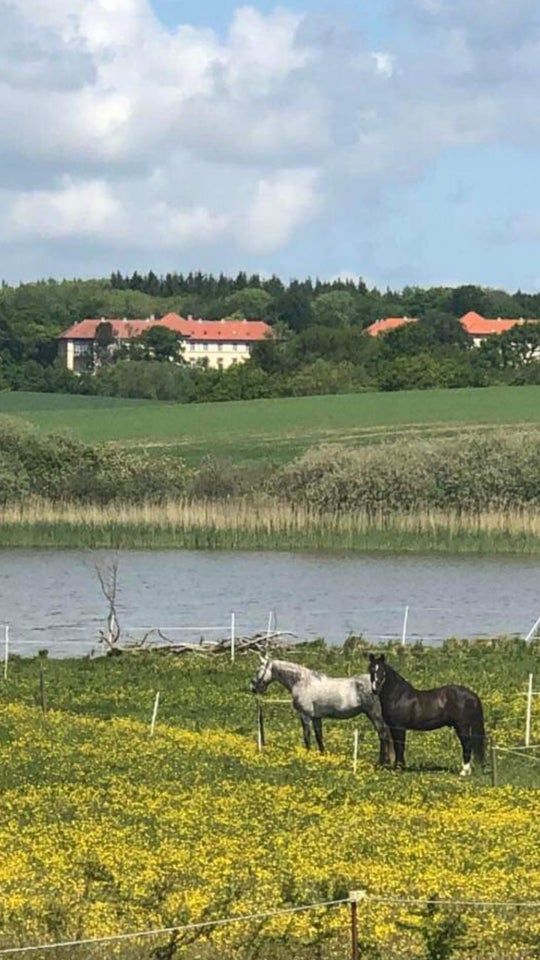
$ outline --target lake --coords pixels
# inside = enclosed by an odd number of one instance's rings
[[[280,630],[289,631],[306,640],[324,636],[330,643],[342,643],[351,631],[371,639],[401,637],[407,608],[406,639],[433,642],[452,636],[469,637],[508,634],[526,635],[540,614],[540,563],[538,558],[521,557],[369,555],[314,555],[265,552],[129,551],[118,556],[118,612],[123,635],[142,637],[149,628],[159,627],[173,639],[228,636],[234,611],[237,637],[266,630],[270,615]],[[0,624],[10,624],[10,651],[32,656],[44,647],[57,656],[88,654],[95,647],[99,628],[104,626],[108,607],[99,587],[95,564],[112,555],[82,551],[38,550],[0,550]]]

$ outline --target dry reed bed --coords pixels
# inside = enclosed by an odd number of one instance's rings
[[[528,537],[540,540],[540,508],[505,510],[489,509],[477,512],[420,508],[409,511],[376,511],[358,510],[346,513],[317,511],[301,505],[293,505],[268,499],[257,503],[247,499],[219,501],[172,500],[161,504],[143,504],[117,503],[104,505],[57,502],[34,499],[22,503],[5,505],[0,510],[0,524],[7,526],[63,525],[87,527],[131,527],[183,531],[194,529],[273,534],[301,534],[318,531],[347,536],[375,531],[409,534],[431,534],[439,532],[454,535],[477,533]]]

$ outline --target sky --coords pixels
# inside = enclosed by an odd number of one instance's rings
[[[345,0],[336,5],[324,0],[260,0],[248,5],[221,0],[0,0],[2,31],[0,37],[0,277],[10,283],[48,278],[107,276],[111,273],[186,271],[277,274],[283,279],[353,277],[382,288],[470,283],[505,289],[540,290],[540,188],[540,4],[535,0]]]

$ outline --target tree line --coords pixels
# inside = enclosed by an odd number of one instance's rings
[[[540,383],[540,325],[521,326],[491,338],[476,349],[458,321],[470,309],[487,316],[540,318],[540,294],[514,293],[474,286],[389,289],[368,288],[362,280],[293,280],[286,285],[277,277],[266,278],[240,273],[235,277],[173,273],[159,277],[151,271],[147,275],[113,273],[109,279],[45,281],[13,287],[3,283],[0,293],[0,388],[145,397],[190,402],[197,401],[416,388],[478,386],[499,383]],[[112,353],[104,342],[97,374],[75,375],[61,367],[57,358],[57,337],[61,332],[84,317],[161,317],[170,311],[212,319],[239,317],[267,320],[275,330],[277,338],[254,345],[251,361],[222,371],[184,364],[181,353],[170,362],[172,346],[148,340]],[[419,321],[375,338],[364,335],[367,325],[384,316],[411,316]]]

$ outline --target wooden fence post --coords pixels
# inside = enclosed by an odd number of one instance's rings
[[[359,960],[358,916],[358,903],[366,897],[365,891],[361,890],[354,890],[349,892],[351,930],[351,960]]]

